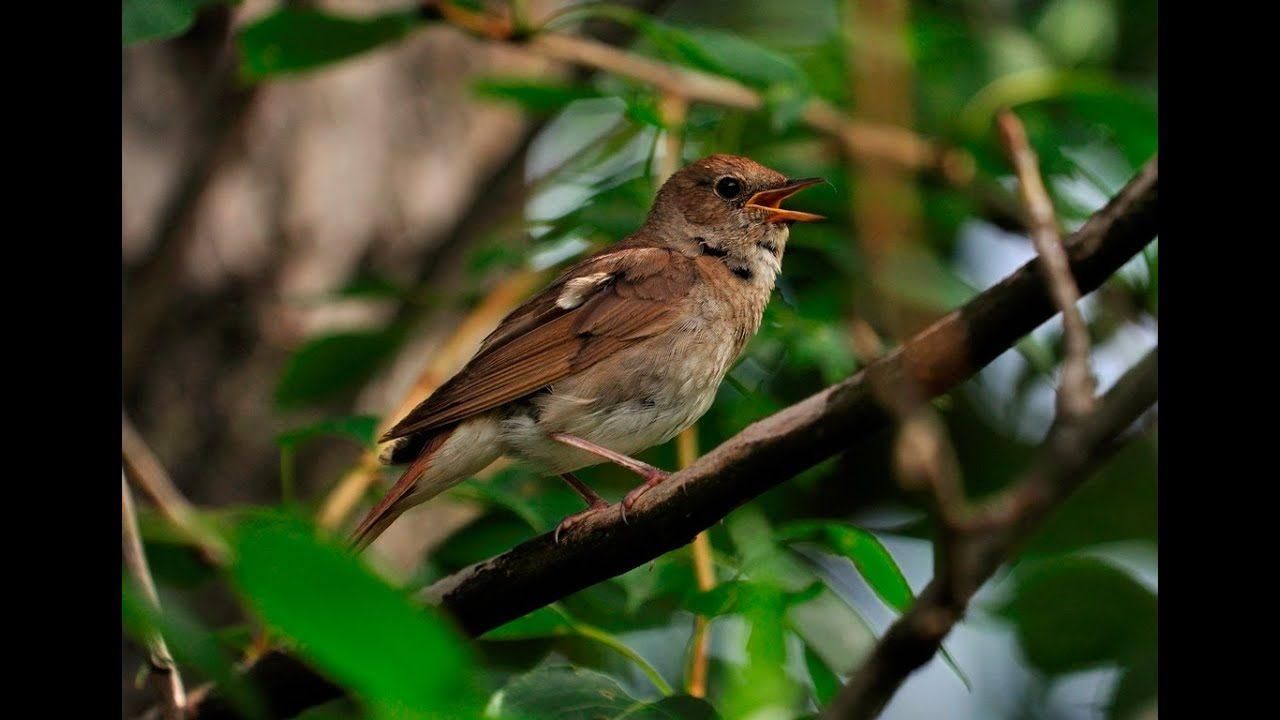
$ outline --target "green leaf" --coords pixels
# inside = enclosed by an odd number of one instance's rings
[[[534,532],[530,530],[528,523],[511,513],[503,511],[487,513],[455,532],[433,551],[431,559],[446,573],[456,572],[467,566],[506,551],[534,536]]]
[[[599,643],[619,653],[636,664],[664,695],[670,695],[674,691],[657,670],[641,656],[617,637],[605,631],[575,620],[559,605],[554,604],[537,610],[486,633],[482,639],[491,640],[524,640],[553,637],[577,636]]]
[[[574,623],[563,609],[554,604],[541,608],[489,631],[480,637],[484,640],[520,640],[571,635],[574,631]]]
[[[372,375],[381,363],[388,358],[401,342],[402,334],[398,329],[376,331],[339,333],[321,336],[310,340],[295,352],[287,362],[276,389],[275,400],[281,407],[293,407],[330,398],[360,384]]]
[[[732,669],[720,708],[728,717],[775,716],[791,717],[805,697],[805,691],[786,670],[789,629],[786,618],[789,597],[794,597],[793,593],[808,594],[813,578],[810,573],[799,572],[773,542],[773,531],[765,515],[754,504],[749,504],[727,517],[727,530],[741,561],[743,574],[751,578],[750,601],[741,604],[741,614],[750,629],[745,646],[746,663]]]
[[[375,436],[379,420],[376,416],[366,415],[346,416],[324,420],[279,434],[276,439],[277,445],[283,448],[294,448],[311,439],[322,436],[332,436],[348,438],[367,448],[375,448]]]
[[[825,666],[839,673],[852,672],[875,646],[875,637],[865,620],[851,605],[829,588],[824,588],[822,593],[810,601],[790,607],[786,614],[786,623],[804,643],[806,649],[822,660]]]
[[[663,699],[655,703],[645,705],[634,711],[625,715],[626,720],[717,720],[719,716],[712,705],[706,701],[689,695],[675,695]]]
[[[1109,0],[1054,0],[1046,7],[1037,27],[1037,32],[1066,64],[1106,62],[1114,50],[1118,35],[1118,26],[1114,4]]]
[[[825,707],[835,696],[842,684],[838,676],[830,669],[822,658],[811,647],[805,645],[805,660],[814,688],[814,699],[819,707]]]
[[[1156,641],[1145,644],[1124,670],[1113,692],[1108,711],[1108,717],[1112,720],[1132,720],[1144,716],[1144,711],[1156,704],[1158,687],[1158,653]]]
[[[492,77],[478,79],[473,84],[473,91],[481,97],[512,102],[517,104],[527,111],[538,114],[549,114],[559,111],[573,102],[584,99],[604,97],[603,93],[587,86],[556,83],[527,78],[507,78]]]
[[[434,608],[419,606],[399,591],[386,584],[341,547],[318,540],[315,530],[300,520],[264,512],[242,524],[235,536],[236,561],[231,574],[241,593],[267,626],[278,634],[292,639],[304,657],[352,692],[383,717],[425,718],[477,712],[482,702],[468,646]]]
[[[792,524],[779,529],[776,538],[780,541],[807,541],[819,544],[831,551],[849,558],[862,578],[881,600],[899,613],[904,612],[914,600],[914,594],[893,557],[874,534],[849,525],[823,521],[806,521]],[[942,648],[939,653],[966,687],[971,689],[971,682],[946,649]]]
[[[1148,438],[1135,438],[1123,446],[1096,475],[1085,482],[1054,512],[1031,538],[1020,556],[1021,561],[1048,557],[1104,543],[1135,541],[1156,543],[1157,539],[1158,517],[1157,508],[1159,490],[1156,471],[1157,454],[1154,441]]]
[[[868,585],[882,601],[899,612],[906,611],[913,599],[913,592],[893,557],[873,534],[852,526],[834,522],[806,521],[791,524],[778,529],[776,536],[779,541],[788,542],[805,541],[817,543],[835,553],[849,558]]]
[[[618,718],[643,706],[632,697],[613,679],[593,671],[570,667],[558,666],[539,669],[514,679],[492,697],[485,713],[487,717],[527,720],[597,720]]]
[[[152,540],[144,537],[146,555],[153,575],[157,582],[163,585],[181,588],[193,588],[204,584],[216,576],[215,568],[202,558],[192,546],[179,542],[171,542],[163,540]],[[162,524],[169,525],[166,519]]]
[[[776,587],[743,580],[736,580],[730,582],[722,583],[709,590],[696,593],[685,599],[684,605],[689,611],[705,617],[738,614],[748,611],[760,603],[768,601],[777,594],[785,608],[812,600],[825,589],[821,582],[814,582],[797,592],[780,592]]]
[[[218,0],[122,0],[122,43],[126,45],[152,40],[164,39],[181,35],[189,29],[194,22],[197,10],[202,6],[210,4]]]
[[[400,39],[420,26],[420,20],[413,13],[393,13],[367,18],[353,18],[331,15],[319,11],[286,8],[266,16],[241,30],[238,37],[241,54],[241,73],[248,79],[259,80],[278,75],[306,71],[371,50],[381,45]]]
[[[1013,598],[1002,607],[1000,613],[1015,622],[1020,643],[1030,662],[1048,674],[1063,674],[1114,662],[1126,664],[1149,653],[1156,640],[1157,597],[1128,574],[1099,559],[1086,557],[1060,557],[1019,569]]]
[[[158,612],[133,584],[126,577],[122,583],[122,622],[125,629],[144,647],[147,638],[158,632],[164,639],[178,666],[193,668],[217,684],[231,702],[247,716],[253,718],[265,717],[261,700],[235,669],[233,660],[215,634],[205,627],[173,598],[164,598],[163,612]]]

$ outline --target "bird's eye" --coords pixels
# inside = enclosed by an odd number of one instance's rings
[[[743,189],[741,182],[735,178],[731,177],[723,177],[715,185],[715,192],[721,197],[725,199],[732,199],[740,195]]]

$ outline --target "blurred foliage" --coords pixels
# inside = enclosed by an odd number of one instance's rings
[[[248,712],[257,700],[234,683],[229,648],[244,646],[244,621],[220,635],[182,611],[184,592],[228,579],[252,617],[359,698],[309,710],[311,720],[362,717],[796,718],[817,713],[866,654],[888,618],[906,609],[930,567],[895,551],[932,537],[920,503],[895,486],[886,435],[867,439],[747,505],[710,530],[718,587],[700,592],[687,551],[676,551],[470,641],[294,516],[241,510],[225,513],[217,524],[233,537],[237,557],[226,578],[204,565],[149,513],[142,518],[150,558],[162,588],[164,614],[152,614],[126,584],[125,625],[136,638],[159,629],[184,668],[225,685]],[[875,318],[853,290],[871,282],[850,200],[861,191],[832,145],[799,121],[811,97],[852,108],[848,54],[860,48],[841,25],[845,4],[828,0],[735,4],[677,1],[660,20],[606,2],[582,5],[550,23],[563,32],[587,17],[634,28],[633,52],[740,81],[762,92],[766,108],[754,113],[694,104],[681,128],[684,161],[713,152],[743,153],[793,176],[826,176],[830,184],[805,192],[796,205],[829,216],[829,223],[795,228],[778,288],[762,326],[699,426],[702,448],[712,448],[752,422],[858,370],[845,325],[852,315]],[[1009,105],[1023,118],[1064,227],[1077,228],[1157,150],[1155,1],[1057,0],[1042,2],[912,2],[907,36],[913,68],[916,130],[972,153],[980,176],[1011,190],[1011,175],[990,126],[996,110]],[[1125,542],[1156,550],[1156,438],[1150,432],[1128,444],[1052,516],[1026,546],[993,600],[979,596],[977,614],[1012,627],[1025,661],[1049,682],[1089,668],[1114,670],[1108,716],[1128,717],[1155,697],[1157,595],[1097,550]],[[656,93],[641,83],[603,73],[578,83],[507,77],[475,77],[476,97],[518,107],[543,123],[525,161],[530,190],[518,227],[482,241],[467,264],[478,279],[519,267],[556,267],[628,235],[642,222],[655,190],[654,167],[664,126]],[[1025,467],[1052,408],[1052,384],[1061,352],[1060,325],[1047,324],[938,406],[952,435],[965,485],[975,498],[999,491]],[[922,246],[895,258],[882,279],[895,295],[931,313],[947,312],[1033,256],[1029,243],[985,223],[973,198],[960,189],[921,182]],[[282,475],[289,476],[297,446],[336,439],[370,448],[377,423],[373,417],[316,417],[359,389],[400,346],[411,329],[396,325],[311,338],[282,367],[276,398],[281,415]],[[430,550],[408,584],[416,588],[548,530],[582,503],[564,484],[517,465],[449,491],[481,513]],[[424,23],[406,12],[350,18],[290,7],[259,16],[238,32],[243,76],[265,82],[326,66],[402,39]],[[1084,303],[1104,387],[1153,342],[1158,320],[1158,248],[1155,243]],[[203,0],[126,0],[123,5],[124,43],[172,37],[189,27]],[[709,695],[704,701],[684,695],[693,614],[712,617]],[[431,290],[366,276],[313,303],[358,296],[407,301]],[[597,466],[581,476],[604,495],[618,498],[635,480],[617,467]],[[663,446],[642,455],[657,466],[674,467],[674,450]],[[941,657],[966,684],[959,662]]]
[[[125,45],[173,37],[182,34],[194,24],[197,11],[202,7],[220,2],[222,0],[122,0],[122,40]]]

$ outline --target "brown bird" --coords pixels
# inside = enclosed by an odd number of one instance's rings
[[[672,439],[708,410],[725,375],[759,326],[780,269],[791,223],[822,220],[820,215],[780,208],[781,201],[822,178],[791,179],[744,157],[720,154],[706,157],[678,171],[662,186],[643,225],[634,234],[572,266],[545,289],[504,318],[465,367],[384,434],[381,460],[388,464],[408,464],[408,469],[354,531],[352,542],[363,549],[406,509],[428,500],[506,455],[562,477],[586,500],[588,510],[562,520],[555,537],[578,521],[609,506],[571,471],[609,460],[641,476],[645,481],[621,501],[622,518],[640,496],[669,474],[629,456]]]

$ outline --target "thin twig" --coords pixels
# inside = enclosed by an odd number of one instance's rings
[[[128,418],[122,412],[122,457],[125,472],[156,507],[163,517],[211,564],[220,565],[227,561],[228,549],[224,540],[200,519],[194,507],[175,486],[167,472]]]
[[[141,590],[149,603],[158,612],[160,607],[158,593],[148,565],[139,532],[132,494],[122,468],[122,548],[124,565],[130,577]],[[167,720],[183,720],[186,715],[187,700],[182,678],[162,636],[157,632],[151,632],[147,639],[150,669],[153,681],[161,698],[163,717]]]
[[[1090,344],[1087,326],[1077,305],[1080,294],[1062,246],[1054,210],[1041,176],[1036,155],[1030,146],[1023,126],[1015,114],[1008,110],[1002,110],[997,117],[1001,140],[1015,170],[1030,224],[1030,237],[1043,262],[1042,266],[1054,300],[1063,316],[1065,354],[1059,393],[1059,405],[1068,416],[1077,417],[1088,413],[1094,402],[1095,384],[1089,365]]]

